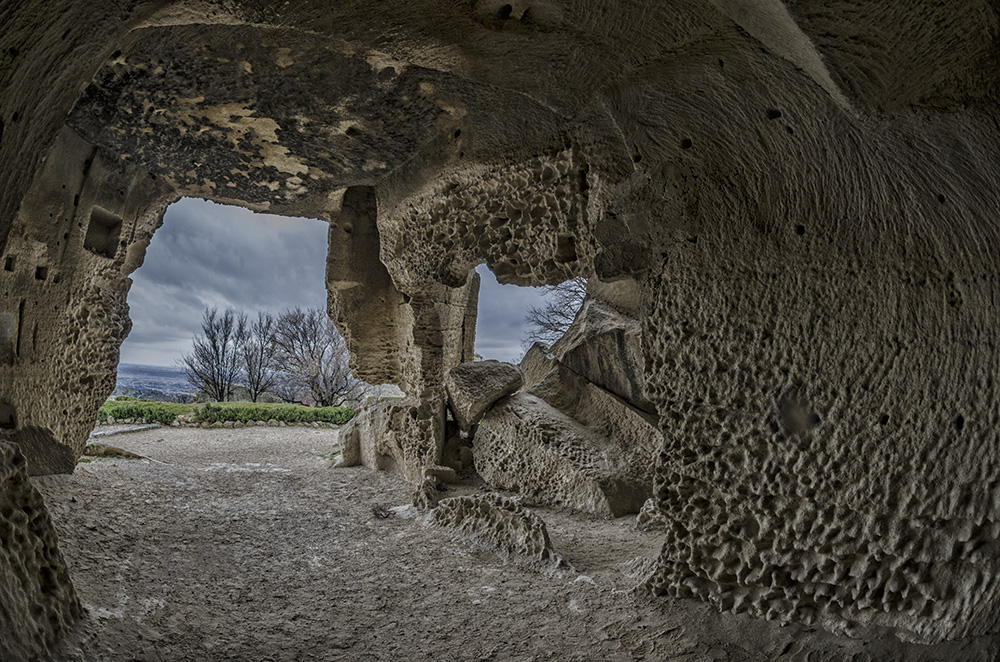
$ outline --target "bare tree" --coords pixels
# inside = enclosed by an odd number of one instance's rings
[[[275,390],[288,401],[306,400],[319,406],[338,406],[362,396],[365,384],[354,378],[349,368],[346,344],[326,312],[320,309],[302,310],[297,308],[285,312],[276,319],[274,341],[275,355],[279,362],[279,370],[283,373]]]
[[[256,320],[250,322],[246,315],[240,315],[237,333],[237,344],[240,360],[243,384],[246,388],[251,401],[256,403],[263,393],[274,390],[279,380],[279,373],[274,353],[274,337],[276,326],[276,320],[270,313],[259,312]]]
[[[572,323],[584,300],[586,293],[586,278],[578,277],[554,286],[545,287],[545,303],[539,307],[531,307],[526,314],[527,331],[523,341],[526,346],[536,341],[550,346],[563,335]]]
[[[238,329],[241,324],[245,324],[246,316],[242,313],[236,313],[232,308],[228,308],[221,314],[215,308],[205,310],[202,322],[202,334],[193,338],[193,352],[182,357],[179,366],[191,384],[205,393],[208,398],[218,402],[227,401],[232,397],[234,385],[240,373]]]

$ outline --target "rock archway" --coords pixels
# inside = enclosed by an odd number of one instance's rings
[[[600,2],[414,2],[395,5],[284,3],[149,2],[100,9],[69,1],[8,8],[0,44],[0,113],[1,384],[4,563],[18,570],[4,606],[21,634],[13,651],[39,650],[75,611],[42,508],[34,499],[16,446],[63,470],[80,449],[97,405],[111,389],[118,346],[128,327],[124,292],[167,203],[183,194],[328,220],[337,238],[329,272],[331,308],[346,333],[360,377],[403,384],[409,395],[397,468],[411,476],[441,451],[444,371],[468,352],[471,268],[485,261],[503,282],[544,285],[578,275],[637,282],[646,396],[659,415],[664,444],[655,465],[657,507],[666,523],[664,547],[650,585],[658,591],[710,600],[722,609],[808,622],[844,633],[856,624],[894,627],[907,639],[933,641],[994,633],[998,606],[997,409],[995,326],[1000,172],[995,78],[998,17],[995,4],[931,5],[789,2],[628,5]]]

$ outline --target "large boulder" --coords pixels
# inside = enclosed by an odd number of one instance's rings
[[[558,361],[589,381],[617,395],[635,406],[648,411],[653,411],[653,406],[644,394],[643,357],[641,338],[641,326],[638,320],[607,303],[592,297],[588,297],[565,335],[552,345],[550,352]]]
[[[493,360],[462,363],[446,372],[445,377],[445,387],[450,408],[462,431],[468,431],[474,425],[479,422],[488,409],[499,399],[516,391],[522,386],[524,380],[520,369],[514,365]]]
[[[567,506],[600,515],[614,517],[638,512],[651,491],[648,472],[636,474],[630,455],[603,435],[590,429],[532,394],[520,393],[499,402],[486,415],[477,430],[474,443],[477,472],[493,486],[516,491],[545,503]]]
[[[474,442],[476,467],[482,477],[497,486],[518,490],[540,501],[613,517],[638,512],[652,492],[655,458],[663,443],[657,417],[646,409],[648,403],[643,396],[638,322],[622,309],[590,294],[567,333],[550,348],[536,342],[520,363],[527,387],[522,393],[496,405],[479,425]],[[616,294],[627,302],[628,288],[597,288],[603,295]]]

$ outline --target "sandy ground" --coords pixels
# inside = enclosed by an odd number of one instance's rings
[[[398,660],[403,661],[528,660],[993,660],[995,655],[984,642],[965,641],[938,647],[903,646],[890,636],[866,643],[792,625],[784,627],[742,616],[720,615],[700,602],[653,597],[633,589],[640,569],[658,552],[658,535],[635,531],[631,518],[604,520],[562,510],[535,508],[548,525],[553,544],[574,569],[557,574],[528,570],[426,524],[420,518],[376,517],[374,510],[409,503],[411,487],[395,476],[361,468],[331,470],[327,460],[336,447],[336,431],[293,428],[255,428],[212,430],[160,428],[100,440],[151,458],[147,460],[98,459],[80,464],[75,475],[36,478],[58,528],[62,547],[88,615],[64,644],[58,660]]]

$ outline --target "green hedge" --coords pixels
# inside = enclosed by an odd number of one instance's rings
[[[131,398],[120,397],[116,400],[105,402],[98,411],[98,421],[105,424],[110,416],[117,421],[127,419],[149,423],[159,423],[168,425],[174,421],[179,414],[191,413],[191,405],[156,402]]]
[[[345,407],[330,407],[316,408],[293,404],[280,404],[233,402],[208,404],[197,406],[189,404],[165,403],[120,396],[106,402],[99,408],[98,419],[99,423],[106,423],[110,417],[118,421],[130,419],[136,422],[170,424],[180,415],[193,415],[193,421],[211,423],[228,421],[241,422],[278,420],[286,423],[325,422],[339,424],[345,423],[354,417],[356,411]]]
[[[273,419],[287,423],[324,422],[339,424],[345,423],[352,419],[355,413],[352,409],[344,407],[308,407],[299,405],[238,403],[225,403],[224,405],[216,404],[206,404],[195,410],[195,421],[208,423],[232,421],[236,422],[265,421]]]

